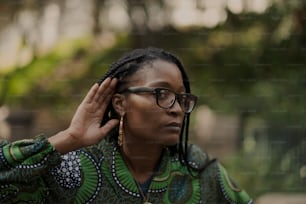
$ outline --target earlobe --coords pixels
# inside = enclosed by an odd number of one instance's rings
[[[126,112],[125,101],[125,97],[121,94],[114,94],[112,98],[112,103],[113,107],[117,113],[117,114],[121,116],[122,115]]]

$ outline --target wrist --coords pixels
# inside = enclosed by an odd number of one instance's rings
[[[73,151],[80,148],[81,146],[78,141],[76,137],[71,133],[69,129],[67,129],[65,130],[60,132],[55,135],[48,138],[48,141],[54,146],[56,150],[62,154],[65,154],[71,151]]]

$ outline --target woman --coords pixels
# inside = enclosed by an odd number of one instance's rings
[[[191,94],[189,81],[183,66],[175,56],[165,51],[155,48],[133,50],[125,55],[111,66],[109,70],[99,82],[92,87],[78,108],[68,128],[49,138],[39,136],[32,140],[25,140],[12,143],[2,143],[0,150],[0,197],[2,203],[24,202],[29,203],[188,203],[253,203],[248,195],[231,182],[225,170],[216,160],[212,160],[196,146],[187,144],[188,138],[189,116],[196,103],[197,97]]]

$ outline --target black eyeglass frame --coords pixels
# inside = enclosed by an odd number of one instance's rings
[[[197,99],[198,97],[192,94],[188,93],[177,93],[170,89],[166,88],[159,88],[141,87],[129,87],[117,93],[127,93],[125,92],[132,93],[151,93],[155,95],[156,103],[158,106],[164,109],[168,109],[172,108],[175,103],[175,101],[178,101],[179,104],[184,113],[191,113],[196,105]],[[165,90],[167,91],[175,94],[175,98],[169,107],[165,107],[160,105],[158,97],[159,93],[163,90]],[[184,98],[184,97],[193,99],[193,106],[187,110],[186,109],[181,103],[181,99]]]

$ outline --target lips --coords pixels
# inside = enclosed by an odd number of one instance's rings
[[[165,126],[166,128],[167,129],[178,132],[181,130],[181,125],[182,127],[181,123],[174,122],[170,122],[172,123],[169,123]]]
[[[181,128],[181,123],[173,122],[169,123],[165,126],[170,127],[176,127]]]

